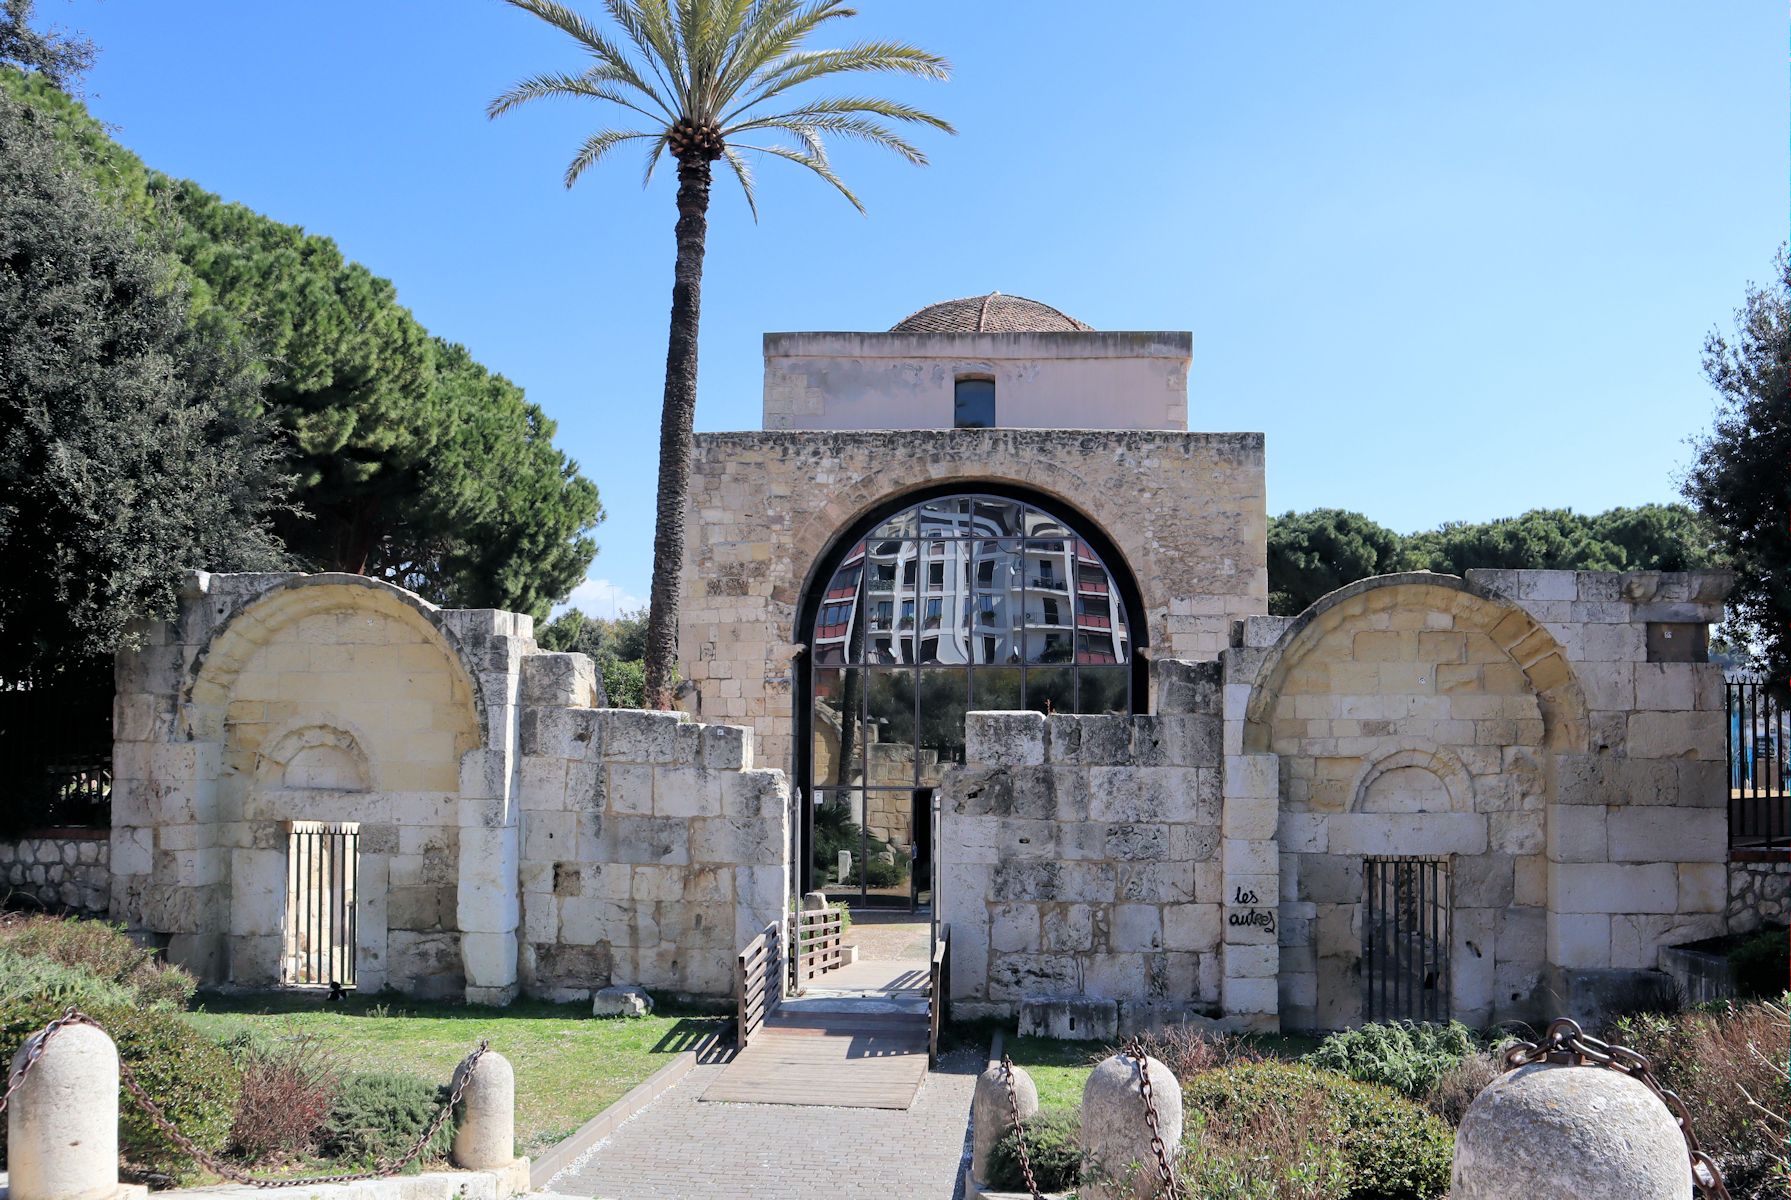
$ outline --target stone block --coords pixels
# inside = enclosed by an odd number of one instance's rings
[[[519,702],[524,706],[594,709],[608,707],[601,676],[592,660],[584,654],[536,652],[521,657]]]
[[[1149,904],[1118,904],[1113,907],[1110,945],[1114,951],[1143,953],[1163,950],[1163,934],[1162,911],[1158,906]]]
[[[1221,841],[1221,862],[1227,881],[1236,876],[1251,876],[1273,878],[1279,868],[1278,846],[1271,840],[1259,840],[1224,837]],[[1278,893],[1277,889],[1266,893],[1271,896]]]
[[[988,766],[1015,766],[1038,765],[1045,763],[1045,714],[1029,711],[972,712],[965,717],[966,761]]]
[[[1157,698],[1156,711],[1162,714],[1184,714],[1219,715],[1221,668],[1217,661],[1198,662],[1176,659],[1156,659],[1152,665]]]
[[[1560,863],[1608,862],[1608,811],[1603,805],[1560,805],[1549,810],[1547,825],[1547,849],[1549,860]]]
[[[1248,977],[1227,975],[1223,978],[1221,992],[1221,1003],[1226,1014],[1275,1013],[1278,1006],[1278,986],[1275,977]]]
[[[1489,832],[1491,849],[1498,853],[1515,856],[1524,856],[1543,853],[1546,847],[1546,816],[1540,811],[1496,812],[1489,816]]]
[[[652,786],[653,798],[653,812],[654,816],[687,819],[721,816],[722,800],[718,779],[702,767],[656,767]]]
[[[1273,796],[1267,797],[1230,795],[1223,800],[1222,829],[1225,838],[1268,840],[1276,837],[1279,815],[1279,800]]]
[[[1630,714],[1625,747],[1630,758],[1681,758],[1708,761],[1721,761],[1725,752],[1723,713],[1710,711],[1680,712],[1638,712]]]
[[[1225,759],[1223,790],[1225,797],[1274,798],[1279,795],[1279,759],[1277,755],[1253,755],[1229,756]]]
[[[1033,995],[1019,998],[1018,1036],[1040,1036],[1071,1040],[1097,1041],[1110,1040],[1118,1036],[1118,1007],[1115,999],[1089,996]]]
[[[592,1016],[630,1018],[648,1016],[653,1010],[653,999],[642,987],[630,984],[612,984],[596,990],[593,995]]]
[[[1678,879],[1675,863],[1640,864],[1590,863],[1557,865],[1551,874],[1550,908],[1559,913],[1671,913],[1677,911]]]
[[[714,771],[743,771],[753,768],[753,738],[751,729],[743,726],[723,725],[706,725],[701,728],[702,761],[704,766]]]
[[[1608,968],[1611,960],[1611,920],[1608,914],[1578,914],[1551,912],[1547,918],[1547,957],[1550,963],[1559,968]]]
[[[1181,903],[1165,905],[1162,911],[1163,945],[1170,951],[1210,951],[1220,944],[1222,929],[1222,913],[1220,905],[1208,903]]]
[[[679,744],[678,729],[688,719],[685,714],[638,710],[603,710],[604,742],[602,750],[604,759],[611,762],[668,764],[676,761]]]
[[[1608,822],[1609,857],[1612,862],[1722,862],[1728,859],[1728,819],[1726,811],[1720,809],[1650,806],[1610,810]]]
[[[1678,865],[1679,885],[1678,908],[1681,913],[1723,912],[1727,898],[1729,868],[1727,862],[1713,862],[1683,862]]]
[[[1467,813],[1391,814],[1343,813],[1330,818],[1329,845],[1331,854],[1366,855],[1437,855],[1452,854],[1477,855],[1485,852],[1489,843],[1488,825],[1486,816]]]
[[[1041,948],[1039,906],[1034,903],[994,905],[990,910],[990,945],[996,952],[1038,952]]]

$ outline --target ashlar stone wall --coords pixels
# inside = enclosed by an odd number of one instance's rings
[[[1445,859],[1451,879],[1450,1012],[1470,1024],[1530,1016],[1571,1001],[1578,978],[1654,968],[1661,947],[1710,935],[1724,926],[1726,835],[1721,777],[1720,670],[1707,663],[1650,661],[1650,625],[1693,626],[1719,617],[1726,576],[1472,571],[1467,580],[1425,574],[1385,577],[1340,589],[1298,618],[1248,620],[1225,658],[1227,748],[1273,760],[1278,778],[1279,1010],[1290,1028],[1335,1028],[1362,1019],[1363,863],[1369,855]]]
[[[147,629],[144,649],[120,656],[116,684],[111,898],[114,916],[168,944],[170,956],[208,980],[256,986],[280,982],[285,941],[288,830],[291,821],[356,822],[360,828],[356,961],[362,988],[392,987],[417,995],[506,999],[515,989],[515,905],[490,864],[515,861],[516,820],[510,802],[510,759],[521,658],[535,649],[529,617],[489,610],[439,610],[388,584],[348,575],[195,575],[189,581],[179,621]]]
[[[1016,486],[1041,494],[1067,517],[1079,515],[1113,539],[1142,590],[1149,645],[1157,656],[1212,660],[1228,643],[1232,620],[1266,610],[1267,586],[1263,442],[1260,434],[1014,429],[922,431],[715,433],[696,435],[680,618],[681,671],[694,689],[690,704],[702,719],[753,727],[759,761],[786,768],[791,763],[793,662],[808,634],[795,628],[803,589],[848,527],[876,506],[930,486],[961,483],[965,488]]]
[[[682,714],[542,705],[524,708],[521,729],[522,886],[522,984],[527,993],[557,1000],[588,999],[592,991],[616,981],[710,997],[732,994],[735,954],[768,923],[782,920],[789,893],[789,792],[781,771],[753,769],[751,731],[742,727],[696,724]]]
[[[1118,1024],[1125,1032],[1185,1014],[1219,1015],[1223,969],[1219,727],[1216,686],[1200,711],[1139,717],[1049,716],[1032,712],[971,713],[967,719],[967,763],[945,772],[939,853],[941,919],[951,925],[953,1012],[958,1015],[1010,1015],[1026,999],[1069,998],[1118,1001]]]

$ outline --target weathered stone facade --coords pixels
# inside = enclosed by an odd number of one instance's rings
[[[735,953],[769,923],[782,920],[789,889],[789,794],[782,772],[752,769],[751,733],[739,727],[699,725],[668,713],[542,706],[524,709],[521,742],[523,986],[529,993],[555,999],[588,999],[593,991],[617,980],[692,995],[720,996],[732,992]]]
[[[787,857],[781,832],[731,839],[666,816],[666,850],[632,824],[660,804],[683,805],[685,775],[700,794],[680,816],[696,817],[711,790],[736,808],[777,809],[771,824],[782,829],[781,775],[747,772],[746,731],[690,725],[673,716],[603,711],[601,685],[589,658],[538,651],[529,617],[489,610],[442,610],[386,583],[351,575],[193,575],[177,622],[147,630],[145,648],[118,657],[111,862],[111,915],[166,946],[170,957],[210,981],[262,987],[285,981],[294,919],[289,834],[293,821],[356,825],[359,875],[351,900],[359,987],[502,1003],[539,979],[553,994],[582,993],[619,981],[718,995],[729,990],[712,961],[731,949],[738,922],[773,920],[782,909],[764,898],[782,885],[750,874],[768,854],[774,868]],[[631,918],[600,923],[573,903],[623,884]],[[551,921],[557,940],[545,954],[522,937],[524,885],[535,898],[534,928]],[[730,876],[727,897],[712,897],[683,869],[692,863]],[[739,850],[748,874],[739,902],[729,855]]]
[[[70,829],[35,831],[9,841],[0,841],[0,892],[11,894],[7,907],[17,907],[20,896],[48,910],[103,916],[108,911],[110,888],[109,843],[104,830]]]
[[[1368,933],[1416,947],[1425,1012],[1478,1024],[1586,1011],[1655,976],[1662,949],[1785,917],[1791,880],[1783,864],[1729,863],[1722,678],[1702,653],[1730,581],[1723,573],[1499,571],[1388,576],[1343,587],[1295,618],[1269,617],[1262,435],[1185,432],[1187,335],[1097,334],[1035,301],[997,306],[1048,322],[1050,331],[985,331],[995,297],[916,314],[930,332],[768,338],[765,431],[697,436],[679,633],[686,706],[693,715],[607,710],[590,660],[538,650],[529,618],[493,611],[442,611],[391,585],[351,576],[194,576],[178,619],[119,660],[110,910],[210,981],[281,983],[293,957],[293,822],[353,823],[359,839],[355,948],[361,986],[503,1003],[521,991],[566,1000],[618,983],[712,997],[731,992],[733,957],[808,885],[899,904],[928,890],[926,853],[938,864],[933,912],[951,927],[953,993],[961,1015],[1016,1013],[1097,1037],[1195,1015],[1242,1029],[1327,1029],[1364,1019],[1365,977],[1383,972]],[[1434,882],[1427,899],[1370,904],[1364,880],[1412,867]],[[1111,429],[1046,428],[1107,393]],[[837,866],[794,837],[825,813]]]
[[[785,768],[793,762],[792,662],[804,637],[796,629],[801,595],[843,533],[868,512],[917,490],[945,483],[1029,489],[1104,532],[1119,548],[1142,593],[1148,643],[1159,657],[1212,658],[1227,644],[1232,621],[1267,609],[1266,506],[1261,434],[1211,434],[1144,431],[955,430],[697,434],[680,626],[681,669],[694,688],[692,706],[703,719],[751,725],[760,760]]]
[[[967,1015],[1010,1014],[1027,998],[1075,996],[1115,1002],[1119,1028],[1128,1031],[1186,1013],[1219,1016],[1221,997],[1220,732],[1216,688],[1207,711],[1138,717],[1052,716],[1031,712],[975,713],[967,719],[968,763],[947,773],[941,812],[940,915],[952,929],[954,1002]]]

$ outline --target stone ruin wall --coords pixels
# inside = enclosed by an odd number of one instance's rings
[[[1141,589],[1150,645],[1158,657],[1213,659],[1228,643],[1232,620],[1267,610],[1267,580],[1263,440],[1260,434],[1068,430],[939,430],[696,434],[680,617],[680,669],[693,690],[688,703],[701,719],[753,727],[758,761],[788,769],[792,762],[794,659],[807,635],[795,631],[802,587],[839,535],[870,509],[933,484],[960,483],[965,491],[1015,484],[1051,496],[1066,518],[1081,514],[1115,541]]]
[[[974,713],[967,718],[966,764],[945,772],[939,852],[941,920],[951,925],[953,1012],[962,1016],[1012,1015],[1024,999],[1046,997],[1094,998],[1118,1005],[1110,1017],[1125,1032],[1189,1014],[1218,1016],[1223,972],[1219,720],[1215,705],[1207,712],[1138,717],[1050,716],[1032,712]]]
[[[109,841],[106,831],[94,829],[58,829],[29,832],[13,840],[0,841],[0,894],[6,894],[8,908],[21,907],[19,901],[51,911],[69,911],[83,915],[103,917],[108,912],[110,889]]]
[[[1248,746],[1277,755],[1280,775],[1281,1014],[1289,1028],[1332,1028],[1360,1020],[1364,855],[1448,856],[1453,877],[1452,1012],[1469,1023],[1532,1018],[1544,1007],[1575,1004],[1576,988],[1657,967],[1659,948],[1720,933],[1725,926],[1727,833],[1722,785],[1721,669],[1709,663],[1650,661],[1650,625],[1691,626],[1718,619],[1726,576],[1488,571],[1458,579],[1413,575],[1352,584],[1300,618],[1247,621],[1241,647],[1226,654],[1227,682],[1250,677]]]
[[[675,716],[602,709],[601,683],[589,658],[538,651],[530,617],[491,610],[440,610],[389,584],[356,576],[192,575],[178,621],[145,628],[143,648],[118,656],[109,912],[209,982],[265,987],[281,982],[286,948],[289,822],[358,822],[359,878],[353,901],[360,988],[503,1004],[542,977],[540,951],[523,930],[525,890],[534,898],[531,929],[551,921],[563,943],[547,955],[545,989],[566,996],[616,981],[726,996],[737,925],[781,914],[782,883],[752,871],[786,856],[781,774],[752,771],[746,732],[688,725]],[[654,814],[655,803],[701,814],[725,792],[714,826]],[[624,900],[631,917],[618,923],[594,902]],[[737,864],[749,872],[723,896],[710,894]],[[560,826],[584,828],[585,842],[553,836]],[[578,983],[577,971],[603,965],[608,972]],[[735,826],[767,821],[757,840]]]
[[[737,951],[769,923],[782,920],[788,894],[789,794],[781,771],[754,770],[749,729],[695,724],[681,714],[557,707],[525,708],[521,727],[522,891],[521,983],[527,993],[555,1000],[588,999],[593,990],[617,981],[711,998],[732,994]]]

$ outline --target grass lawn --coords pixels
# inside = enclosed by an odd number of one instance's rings
[[[187,1019],[204,1034],[222,1041],[244,1031],[273,1036],[292,1029],[317,1034],[338,1050],[348,1071],[403,1073],[446,1084],[456,1064],[484,1037],[514,1065],[516,1077],[516,1132],[518,1153],[535,1156],[566,1136],[704,1036],[722,1028],[724,1018],[706,1014],[672,1012],[634,1019],[601,1019],[590,1017],[588,1005],[560,1005],[521,1000],[506,1008],[354,997],[342,1004],[326,1004],[317,996],[287,993],[240,996],[201,993]]]

